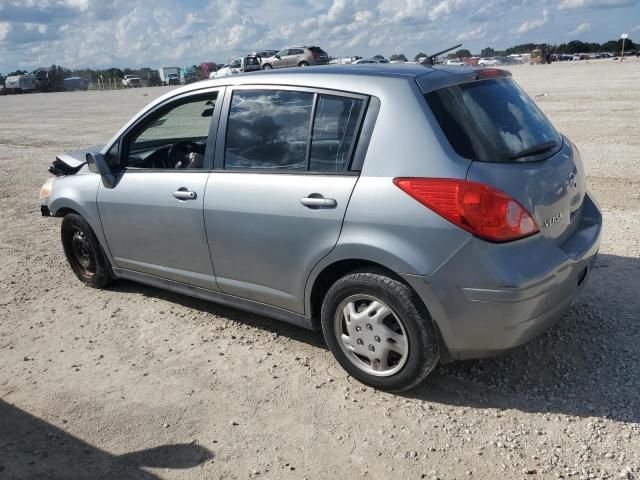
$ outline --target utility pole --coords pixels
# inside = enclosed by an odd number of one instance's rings
[[[623,33],[621,36],[622,41],[621,60],[620,59],[621,63],[624,58],[624,56],[625,42],[628,37],[628,35],[627,33]]]

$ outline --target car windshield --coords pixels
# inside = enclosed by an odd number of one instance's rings
[[[473,160],[489,162],[506,162],[536,160],[542,160],[555,154],[561,147],[562,141],[561,137],[543,113],[512,79],[490,79],[456,85],[428,93],[424,96],[451,145],[460,156]]]

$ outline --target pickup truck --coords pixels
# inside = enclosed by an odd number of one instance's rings
[[[253,55],[249,55],[244,57],[239,57],[235,59],[229,64],[224,66],[216,72],[213,72],[210,76],[210,78],[218,78],[241,73],[260,70],[261,66],[260,57]]]
[[[140,78],[134,75],[125,75],[123,79],[122,80],[122,85],[126,88],[137,88],[142,87],[142,82]]]

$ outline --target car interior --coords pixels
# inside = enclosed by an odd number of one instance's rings
[[[209,130],[210,119],[215,107],[215,98],[193,100],[174,107],[167,111],[161,111],[143,124],[134,134],[130,142],[126,162],[126,168],[135,169],[192,169],[203,168],[204,157]]]

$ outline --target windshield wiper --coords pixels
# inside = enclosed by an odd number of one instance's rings
[[[524,157],[536,155],[544,153],[553,149],[557,146],[557,142],[552,141],[539,144],[521,151],[511,156],[510,160],[518,159]]]

